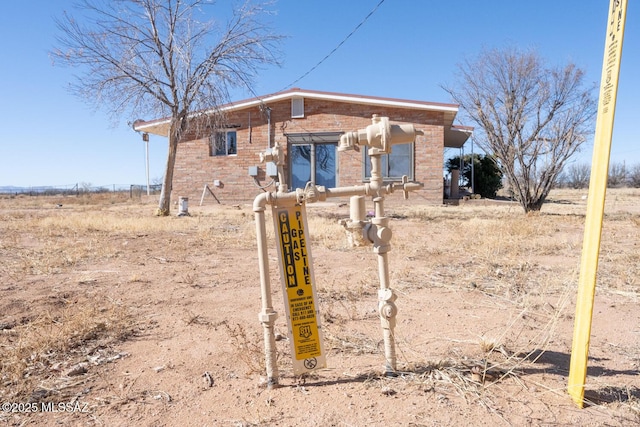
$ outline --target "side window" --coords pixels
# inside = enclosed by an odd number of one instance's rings
[[[210,156],[218,156],[233,155],[237,154],[237,136],[236,131],[217,131],[212,134],[209,141],[210,147]]]
[[[297,188],[305,188],[307,182],[312,182],[316,185],[332,188],[336,186],[339,181],[338,176],[339,170],[338,143],[341,133],[337,132],[319,132],[317,133],[307,133],[287,134],[289,177],[289,188],[293,191]]]
[[[291,103],[291,117],[294,118],[304,118],[304,98],[292,98]]]
[[[403,175],[407,175],[409,180],[413,180],[413,143],[402,144],[394,145],[390,154],[383,155],[381,159],[382,167],[382,175],[385,180],[395,181],[399,181]],[[367,149],[363,149],[364,153],[364,180],[367,181],[371,178],[371,164]]]
[[[226,150],[227,150],[226,154],[229,155],[233,155],[237,154],[237,139],[236,132],[234,131],[228,131],[230,132],[226,132]]]

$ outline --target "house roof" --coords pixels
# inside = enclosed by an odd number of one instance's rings
[[[445,131],[445,147],[460,148],[469,137],[473,129],[469,127],[453,125],[453,121],[458,111],[458,105],[454,104],[439,103],[391,98],[329,92],[293,88],[267,95],[229,103],[219,107],[218,111],[235,111],[270,103],[295,98],[301,98],[325,100],[348,103],[362,104],[430,111],[438,111],[444,113]],[[138,120],[133,124],[134,130],[167,137],[170,118],[162,118],[148,121]],[[204,114],[214,113],[214,109],[198,112]]]
[[[457,125],[453,125],[449,128],[445,128],[444,137],[445,141],[444,146],[448,148],[461,148],[468,139],[473,133],[473,127]]]

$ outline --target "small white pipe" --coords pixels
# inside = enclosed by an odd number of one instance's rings
[[[145,146],[146,166],[146,176],[147,196],[151,195],[150,194],[150,189],[149,168],[149,143],[148,136],[145,142]]]
[[[392,328],[383,328],[383,336],[385,351],[385,368],[387,376],[397,376],[397,362],[395,348],[395,342],[394,333]]]
[[[265,219],[265,206],[269,201],[271,193],[262,193],[255,198],[254,203],[254,208],[258,253],[258,259],[260,278],[262,309],[259,315],[259,319],[263,326],[263,330],[265,350],[265,361],[267,373],[267,386],[270,388],[277,386],[279,374],[278,372],[274,325],[277,315],[273,307],[271,292],[268,259],[268,254]]]
[[[389,274],[387,253],[385,252],[383,253],[379,253],[378,260],[378,267],[380,283],[380,290],[390,289],[390,283]]]
[[[271,108],[267,107],[266,107],[267,118],[268,122],[268,129],[267,148],[271,148]]]
[[[385,217],[384,206],[384,194],[393,191],[393,186],[384,187],[381,171],[381,159],[380,155],[371,154],[371,185],[376,188],[377,197],[373,197],[374,207],[374,217],[371,225],[375,227],[374,246],[374,252],[378,254],[378,265],[380,285],[379,296],[379,312],[383,334],[385,353],[385,367],[387,375],[395,375],[397,369],[395,348],[394,331],[396,320],[397,308],[394,303],[396,296],[390,286],[387,252],[390,250],[391,231],[388,227],[389,219]]]
[[[361,223],[365,221],[366,216],[365,201],[364,196],[357,195],[355,196],[351,196],[349,205],[350,207],[350,220],[353,222],[359,222]]]
[[[380,299],[379,304],[379,308],[384,341],[385,355],[385,367],[387,375],[393,375],[397,368],[397,364],[395,348],[394,330],[396,319],[397,309],[394,303],[395,295],[390,287],[387,251],[383,253],[378,253],[378,266],[380,282],[380,294],[385,296],[386,299]]]
[[[323,202],[326,198],[339,197],[344,197],[364,195],[369,195],[369,185],[361,185],[359,186],[355,186],[335,188],[326,188],[323,195],[322,191],[319,198]]]

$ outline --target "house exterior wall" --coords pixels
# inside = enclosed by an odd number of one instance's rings
[[[428,203],[441,204],[443,196],[442,170],[444,137],[443,116],[441,112],[374,106],[304,98],[304,118],[291,118],[291,99],[265,105],[271,109],[271,142],[278,142],[287,153],[287,134],[345,132],[356,130],[370,125],[372,114],[389,117],[391,123],[410,123],[424,132],[424,136],[418,136],[414,145],[414,180],[424,183],[424,188],[415,195]],[[265,176],[265,165],[259,163],[259,154],[266,149],[269,133],[266,115],[257,107],[227,112],[226,123],[237,131],[237,155],[210,156],[209,137],[205,132],[202,137],[187,136],[178,144],[172,191],[172,198],[185,197],[199,201],[206,183],[222,203],[237,202],[250,202],[262,191],[248,172],[249,166],[258,166],[258,182],[263,186],[271,182],[271,178]],[[348,186],[363,183],[363,152],[347,151],[338,153],[338,170],[336,186]],[[214,179],[223,182],[224,188],[214,188]],[[289,176],[287,156],[284,176]],[[209,204],[213,199],[208,193],[205,197]],[[276,188],[271,185],[265,189],[272,192]]]

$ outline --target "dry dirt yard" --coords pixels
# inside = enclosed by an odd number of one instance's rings
[[[269,217],[270,265],[277,319],[280,388],[265,388],[262,328],[257,318],[261,305],[253,213],[250,204],[190,204],[188,217],[155,218],[154,205],[115,194],[72,197],[6,197],[0,200],[0,401],[15,410],[0,412],[0,425],[143,426],[437,426],[446,425],[503,426],[623,426],[640,425],[640,190],[619,189],[608,192],[592,332],[585,409],[576,408],[566,391],[586,201],[584,191],[555,192],[539,214],[524,215],[517,205],[479,200],[452,206],[426,206],[417,193],[407,202],[392,194],[385,204],[394,234],[390,255],[391,283],[398,295],[398,323],[395,331],[400,376],[385,378],[381,328],[377,313],[377,260],[370,247],[349,248],[338,219],[348,216],[348,206],[339,203],[308,205],[309,229],[328,367],[303,378],[293,376],[272,223]]]

